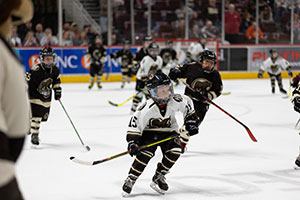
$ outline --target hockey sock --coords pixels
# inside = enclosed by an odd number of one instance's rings
[[[139,177],[142,173],[145,168],[150,160],[154,155],[152,152],[146,151],[141,151],[140,154],[137,155],[133,163],[129,172],[129,174],[133,174],[134,176]]]

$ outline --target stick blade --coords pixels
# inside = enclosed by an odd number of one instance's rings
[[[110,105],[118,107],[119,105],[110,101],[109,99],[108,102]]]
[[[70,160],[74,162],[82,165],[91,166],[93,165],[93,161],[85,161],[75,158],[77,157],[72,156],[71,158],[70,156]]]
[[[257,142],[257,140],[252,133],[249,128],[245,129],[247,130],[248,134],[253,142]]]

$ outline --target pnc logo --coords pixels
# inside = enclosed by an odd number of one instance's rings
[[[33,54],[35,55],[32,55],[29,59],[28,63],[30,68],[31,68],[35,65],[39,63],[40,59],[39,60],[39,55],[37,54]]]
[[[82,56],[81,60],[81,64],[85,69],[89,69],[90,68],[91,60],[89,55],[85,55],[83,56]]]

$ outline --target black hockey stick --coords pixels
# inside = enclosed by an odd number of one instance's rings
[[[72,121],[65,108],[60,99],[58,99],[59,102],[63,109],[69,120],[72,125],[72,126],[74,129],[81,143],[86,149],[88,151],[90,151],[90,147],[85,145],[82,140],[79,134]]]
[[[76,163],[89,166],[95,165],[111,160],[127,154],[129,153],[129,151],[125,151],[120,153],[104,159],[93,161],[84,161],[76,158],[72,156],[70,159],[71,160]],[[147,145],[142,145],[144,146],[139,147],[139,151],[146,148],[162,143],[178,137],[179,137],[179,133],[178,135],[174,135],[164,139]]]
[[[256,138],[254,136],[248,127],[233,116],[219,106],[211,100],[208,98],[202,95],[201,95],[205,100],[213,105],[219,109],[233,119],[243,126],[246,130],[248,134],[252,141],[257,142]],[[186,82],[182,81],[183,84],[187,87],[194,92],[198,92],[197,90],[193,88],[188,84]]]
[[[132,99],[136,96],[136,94],[132,96],[123,102],[119,104],[113,103],[112,101],[108,100],[108,103],[114,106],[119,107],[123,105]]]

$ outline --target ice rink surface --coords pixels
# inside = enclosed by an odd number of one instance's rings
[[[177,162],[166,177],[169,185],[169,191],[163,196],[152,190],[149,186],[157,164],[161,159],[160,148],[136,183],[129,199],[158,199],[179,200],[186,199],[219,200],[264,200],[268,199],[277,200],[288,200],[299,199],[300,193],[300,172],[293,169],[295,159],[299,153],[300,137],[294,127],[300,115],[295,112],[289,99],[284,99],[276,87],[276,94],[271,94],[270,81],[264,78],[263,80],[224,80],[224,92],[231,92],[231,95],[221,95],[215,102],[249,127],[257,139],[257,143],[251,141],[246,131],[242,126],[219,110],[211,105],[198,135],[191,137],[187,151]],[[86,152],[79,140],[66,115],[58,102],[53,101],[48,122],[41,124],[40,134],[41,144],[39,149],[32,149],[28,136],[22,153],[16,168],[18,181],[26,200],[79,200],[122,199],[121,188],[134,158],[126,155],[95,166],[84,166],[70,161],[69,157],[73,156],[88,161],[103,159],[126,150],[127,144],[125,139],[127,126],[129,122],[131,101],[120,107],[114,107],[108,104],[108,99],[119,104],[134,94],[135,83],[127,84],[124,89],[120,89],[120,83],[103,83],[103,89],[99,90],[95,87],[91,90],[87,89],[88,84],[62,84],[63,90],[62,101],[85,144],[91,146],[91,152]],[[183,84],[175,89],[176,93],[183,93]],[[284,79],[284,86],[288,91],[288,80]]]

